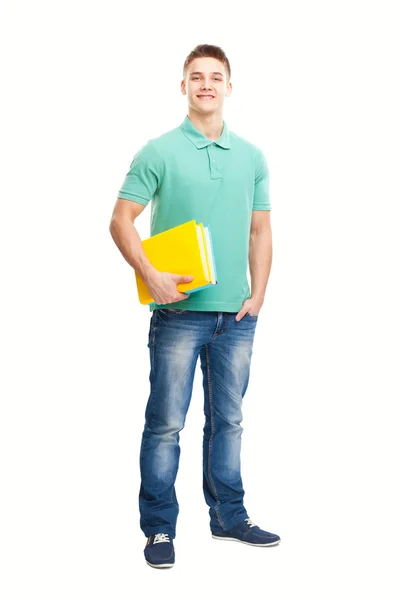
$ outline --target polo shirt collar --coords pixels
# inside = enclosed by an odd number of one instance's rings
[[[216,141],[212,140],[206,136],[195,127],[191,121],[188,116],[186,116],[180,127],[182,131],[191,142],[198,148],[203,148],[213,143],[214,143],[226,149],[230,149],[230,136],[229,131],[227,125],[225,121],[223,121],[223,130],[221,135]]]

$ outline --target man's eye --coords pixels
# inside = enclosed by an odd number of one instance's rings
[[[192,80],[199,79],[199,78],[198,76],[194,76],[193,78],[192,76]],[[219,78],[214,78],[215,80],[220,81],[222,80]]]

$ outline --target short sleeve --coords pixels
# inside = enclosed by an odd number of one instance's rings
[[[153,197],[160,184],[163,166],[161,158],[153,143],[149,140],[134,156],[130,168],[120,189],[118,196],[124,199],[131,200],[146,205]]]
[[[258,148],[255,163],[255,179],[253,203],[253,210],[270,210],[271,208],[269,193],[269,170],[267,162],[263,152]]]

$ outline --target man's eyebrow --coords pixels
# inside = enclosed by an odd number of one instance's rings
[[[200,72],[192,72],[191,75],[196,75],[194,74],[198,75],[197,74],[201,75],[204,73]],[[212,74],[217,74],[222,76],[223,78],[223,74],[219,72],[212,72]]]

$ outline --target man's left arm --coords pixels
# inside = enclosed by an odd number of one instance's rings
[[[249,247],[249,267],[251,278],[251,298],[255,304],[250,311],[254,315],[254,309],[257,315],[263,303],[271,268],[272,258],[272,236],[270,218],[270,210],[254,210],[252,214]]]
[[[255,163],[255,179],[249,245],[249,266],[251,277],[251,297],[245,300],[240,311],[236,316],[236,320],[239,320],[247,313],[257,316],[263,303],[270,272],[272,260],[272,238],[270,218],[270,213],[271,205],[269,195],[269,168],[265,157],[262,151],[258,148]]]
[[[251,297],[244,301],[242,308],[236,316],[236,320],[240,320],[247,312],[257,317],[263,304],[272,262],[272,236],[270,218],[270,210],[252,210],[252,216],[249,243],[249,267],[251,278]]]

